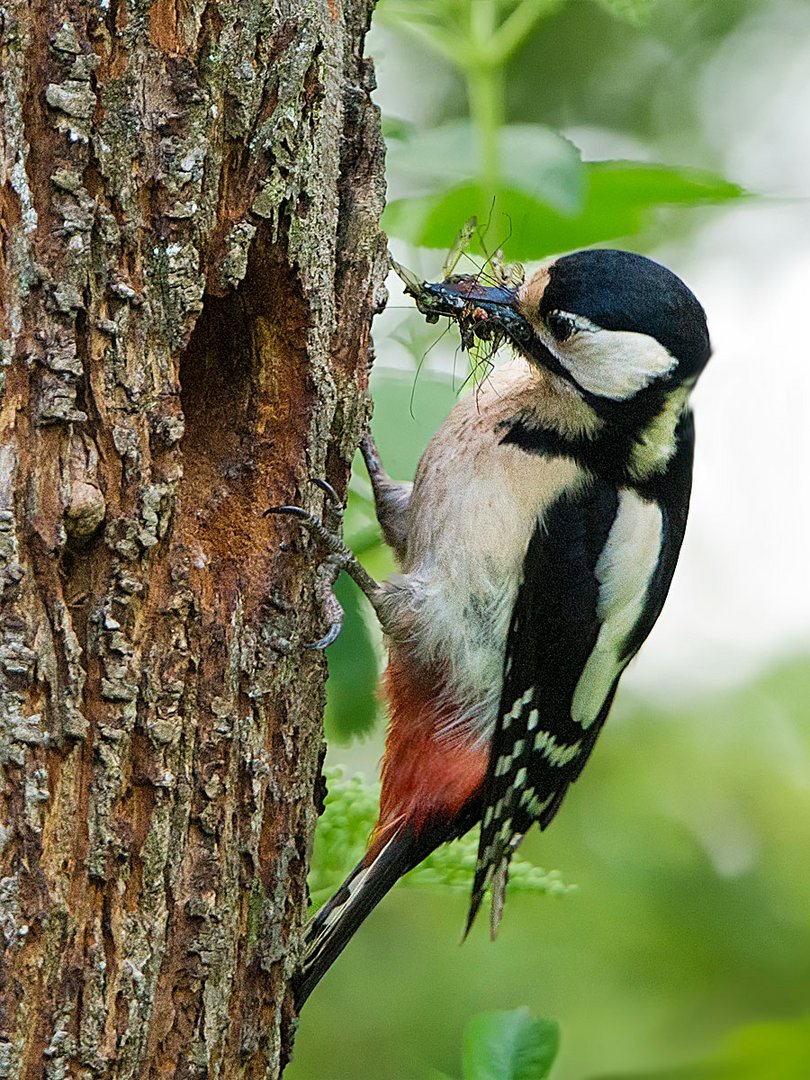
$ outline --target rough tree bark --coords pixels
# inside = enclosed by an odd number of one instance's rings
[[[305,876],[319,797],[324,660],[301,646],[322,633],[307,542],[291,522],[261,516],[268,505],[295,498],[316,509],[322,497],[306,478],[324,475],[342,491],[365,418],[370,319],[381,298],[386,256],[380,232],[382,151],[369,64],[361,57],[371,0],[9,0],[0,10],[0,374],[5,380],[0,415],[0,922],[4,951],[0,981],[0,1078],[278,1077],[289,1053],[295,1019],[288,986],[305,907]]]

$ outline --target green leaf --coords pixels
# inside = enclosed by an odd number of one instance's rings
[[[581,206],[584,195],[584,173],[578,149],[570,142],[549,128],[536,124],[518,124],[502,127],[499,132],[499,166],[506,185],[537,198],[563,213],[573,213]],[[389,143],[387,158],[389,170],[417,178],[426,192],[442,192],[465,181],[479,181],[484,170],[479,136],[471,120],[466,119],[453,121],[431,129],[406,134],[399,128],[397,137]]]
[[[335,586],[335,594],[344,611],[345,618],[341,634],[328,650],[329,676],[327,683],[326,728],[329,739],[344,744],[367,734],[375,725],[379,712],[375,691],[379,672],[379,659],[364,612],[365,601],[357,587],[345,576],[341,576]]]
[[[395,201],[387,207],[382,222],[388,232],[425,247],[447,248],[452,243],[459,223],[474,215],[491,224],[487,247],[502,246],[508,259],[538,259],[547,255],[633,235],[638,231],[657,207],[717,204],[742,197],[746,193],[738,186],[715,175],[697,170],[619,161],[587,164],[587,192],[581,213],[566,216],[519,190],[504,188],[494,198],[476,184],[458,186],[439,195]]]
[[[483,1014],[470,1021],[465,1031],[463,1050],[463,1080],[544,1080],[549,1074],[559,1050],[559,1029],[555,1022],[531,1017],[527,1008],[512,1011]]]
[[[500,168],[506,186],[525,193],[564,214],[573,214],[581,209],[586,194],[586,173],[578,148],[571,142],[550,129],[537,124],[517,124],[504,127],[499,133]]]
[[[615,18],[638,26],[645,25],[649,20],[656,0],[599,0],[600,5],[607,9]]]
[[[444,186],[477,177],[481,170],[481,158],[476,130],[469,119],[458,119],[433,128],[400,133],[399,138],[387,147],[386,162],[388,169],[416,176],[431,183],[431,188],[437,184]]]
[[[406,120],[388,115],[383,115],[381,119],[381,127],[383,135],[386,141],[404,141],[412,138],[415,130],[413,124]]]
[[[589,198],[604,200],[616,197],[637,206],[672,204],[690,205],[722,202],[742,197],[746,193],[740,186],[708,171],[691,168],[620,160],[589,162],[587,166],[591,178]]]

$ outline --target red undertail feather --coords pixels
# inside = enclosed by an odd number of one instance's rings
[[[418,834],[428,821],[454,820],[483,784],[488,764],[488,747],[472,745],[460,739],[452,740],[440,733],[458,712],[458,706],[447,697],[441,672],[415,668],[393,651],[382,684],[388,705],[390,723],[382,766],[382,785],[379,820],[373,832],[367,860],[373,858],[397,827],[406,822]]]
[[[416,671],[393,652],[383,683],[390,710],[390,725],[383,762],[380,817],[371,837],[369,851],[334,895],[316,914],[307,928],[305,953],[295,980],[296,1003],[301,1006],[368,915],[396,881],[446,841],[465,833],[475,823],[478,813],[476,797],[484,781],[488,762],[488,749],[441,737],[436,731],[458,715],[458,707],[449,702],[440,676],[432,672]]]

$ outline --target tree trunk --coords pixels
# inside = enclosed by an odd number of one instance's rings
[[[325,661],[302,645],[323,633],[310,545],[293,522],[262,515],[269,505],[295,499],[317,510],[323,497],[307,478],[326,477],[342,492],[365,417],[370,320],[382,294],[386,252],[379,229],[383,153],[363,45],[370,0],[9,0],[0,12],[0,299],[0,377],[6,376],[0,414],[0,917],[4,948],[0,985],[0,1078],[278,1077],[290,1050],[295,1018],[288,988],[306,905],[305,878],[318,804]]]

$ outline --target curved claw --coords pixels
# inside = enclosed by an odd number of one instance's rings
[[[264,511],[264,516],[272,514],[293,516],[299,520],[306,529],[326,550],[328,554],[321,564],[321,572],[325,575],[321,595],[325,614],[329,620],[329,629],[326,636],[306,647],[316,650],[325,648],[335,640],[342,626],[343,613],[331,590],[337,576],[342,571],[346,571],[369,599],[379,615],[380,586],[368,573],[344,541],[339,526],[342,510],[335,507],[336,493],[326,481],[313,480],[324,493],[328,503],[323,520],[300,506],[290,505],[273,506]],[[336,522],[329,521],[329,517],[334,517]]]
[[[344,517],[344,510],[340,500],[334,488],[325,480],[318,478],[312,478],[312,483],[324,493],[324,502],[323,521],[332,530],[337,533],[341,530]]]
[[[311,478],[311,482],[324,492],[333,510],[342,512],[342,507],[341,502],[334,488],[326,480],[319,478]]]
[[[311,513],[300,507],[292,505],[280,505],[268,508],[263,512],[263,516],[267,516],[273,514],[286,514],[298,517],[303,520],[312,521],[318,521]]]
[[[332,528],[314,515],[301,507],[284,505],[286,506],[271,507],[263,514],[286,514],[298,518],[310,534],[317,538],[323,545],[333,558],[348,560],[352,558],[351,552],[346,546],[341,537],[337,528]]]
[[[340,500],[334,488],[325,480],[318,478],[312,478],[311,482],[321,490],[325,496],[324,520],[320,520],[313,514],[300,507],[293,505],[282,505],[270,507],[263,512],[263,516],[284,514],[297,517],[317,530],[317,526],[323,526],[327,522],[327,527],[336,533],[339,529],[344,516],[344,511]]]
[[[316,594],[321,604],[323,617],[328,621],[329,628],[326,634],[316,642],[306,645],[306,650],[317,651],[325,649],[335,641],[341,632],[344,619],[344,612],[333,591],[334,579],[331,569],[325,564],[321,568],[316,586]]]
[[[338,637],[342,629],[342,620],[331,623],[328,633],[315,642],[311,643],[305,645],[305,649],[311,651],[318,651],[323,650],[330,646]]]
[[[331,553],[339,553],[345,547],[336,529],[332,529],[314,514],[301,507],[293,505],[281,505],[265,509],[263,517],[271,514],[292,516],[300,520],[306,529],[323,543]]]

